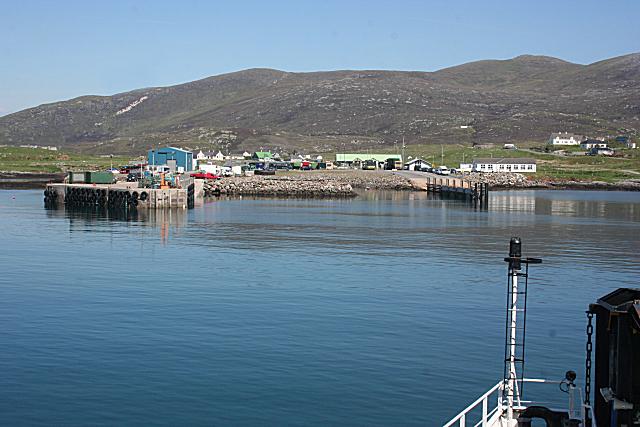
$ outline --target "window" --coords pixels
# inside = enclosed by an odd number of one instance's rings
[[[532,170],[533,169],[533,165],[529,164],[528,167],[529,170]]]

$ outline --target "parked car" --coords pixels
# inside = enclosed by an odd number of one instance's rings
[[[142,178],[142,174],[139,172],[132,172],[128,174],[126,180],[128,182],[136,182],[140,180]]]
[[[211,173],[203,172],[197,172],[191,174],[191,177],[198,179],[209,179],[213,180],[221,178],[220,177]]]
[[[444,166],[439,166],[435,171],[436,174],[441,175],[450,175],[451,173],[451,172],[448,167]]]

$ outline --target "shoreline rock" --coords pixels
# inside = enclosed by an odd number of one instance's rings
[[[231,177],[215,181],[209,181],[204,184],[205,197],[221,195],[241,195],[295,197],[303,198],[332,197],[354,197],[358,194],[353,189],[390,190],[417,190],[407,179],[390,174],[371,172],[312,172],[290,173],[281,175],[265,176]]]
[[[585,181],[561,180],[536,180],[522,174],[516,173],[472,173],[464,177],[470,180],[481,183],[488,183],[491,190],[530,189],[541,189],[594,190],[617,191],[640,191],[640,179],[623,181],[615,183],[611,183],[600,181],[593,181],[589,182]]]

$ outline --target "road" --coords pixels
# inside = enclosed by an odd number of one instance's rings
[[[427,184],[427,178],[441,178],[441,176],[433,173],[427,172],[420,172],[403,170],[401,171],[397,171],[391,172],[395,174],[403,177],[410,180],[415,186],[426,190]]]

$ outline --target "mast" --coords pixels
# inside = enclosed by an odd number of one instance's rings
[[[505,327],[505,348],[503,388],[502,402],[507,407],[502,416],[508,426],[514,425],[517,417],[513,410],[521,405],[522,386],[524,377],[526,322],[526,314],[528,279],[528,268],[530,263],[541,263],[542,259],[532,258],[522,258],[521,241],[520,237],[511,237],[508,257],[504,259],[509,265],[507,287],[507,309]],[[521,271],[524,263],[525,271]],[[520,278],[525,279],[519,284]]]

